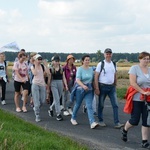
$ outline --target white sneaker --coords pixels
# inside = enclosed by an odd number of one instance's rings
[[[63,113],[64,116],[69,116],[70,114],[66,109]]]
[[[102,127],[106,127],[106,124],[102,121],[103,122],[99,122],[99,125]]]
[[[99,126],[99,124],[95,122],[94,121],[91,125],[91,129],[93,129]]]
[[[6,105],[6,101],[4,100],[2,100],[1,103],[2,105]]]
[[[73,113],[71,108],[69,108],[67,109],[70,115],[74,114]]]
[[[70,120],[72,124],[73,125],[77,125],[78,124],[76,120],[72,119]]]

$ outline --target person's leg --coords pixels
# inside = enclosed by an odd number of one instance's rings
[[[39,93],[39,86],[35,84],[32,84],[31,90],[32,88],[32,93],[34,105],[34,110],[33,108],[35,115],[35,116],[39,116],[40,112],[40,106]]]
[[[14,95],[14,100],[16,108],[17,113],[18,112],[22,112],[21,111],[19,104],[19,97],[20,93],[21,83],[16,81],[14,81],[15,94]]]
[[[58,90],[58,86],[57,83],[59,82],[55,81],[52,81],[51,85],[52,95],[53,93],[53,98],[55,105],[55,110],[57,115],[61,114],[60,103],[60,95]]]
[[[127,134],[128,130],[134,126],[137,126],[140,120],[141,112],[142,112],[141,109],[141,102],[135,101],[133,101],[133,109],[131,114],[131,118],[127,121],[122,131],[122,139],[125,143],[127,140]]]
[[[2,101],[5,100],[6,87],[6,83],[3,79],[1,83],[2,89]]]
[[[94,94],[93,91],[90,91],[86,92],[86,93],[84,97],[85,102],[86,104],[88,115],[88,117],[90,125],[94,122],[95,122],[94,113],[93,108],[92,107]]]
[[[44,86],[39,86],[40,92],[39,90],[40,101],[41,105],[45,103],[46,97],[46,93],[47,95],[46,91],[46,87]]]
[[[119,124],[118,110],[118,103],[117,99],[116,90],[115,86],[109,86],[107,87],[111,89],[110,90],[108,94],[108,95],[110,99],[113,110],[113,114],[115,126],[118,122]]]
[[[103,116],[104,102],[107,95],[107,87],[102,85],[101,87],[101,85],[99,86],[100,92],[98,106],[98,116],[99,122],[103,122]],[[105,126],[106,126],[106,125],[105,124]]]
[[[76,99],[75,104],[73,109],[72,118],[74,120],[76,120],[77,117],[77,113],[80,107],[84,97],[84,91],[83,93],[82,89],[77,89],[76,92]]]

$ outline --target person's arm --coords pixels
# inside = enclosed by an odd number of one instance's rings
[[[142,94],[146,94],[146,92],[138,85],[136,81],[137,79],[136,80],[136,75],[132,74],[129,74],[129,77],[130,85],[136,90],[140,93]]]
[[[65,86],[65,89],[68,90],[67,80],[66,79],[64,71],[63,72],[63,82]]]
[[[99,82],[98,81],[100,73],[95,71],[94,80],[94,82],[95,94],[98,95],[100,94],[99,86]]]
[[[84,90],[88,90],[88,87],[82,83],[80,79],[78,77],[76,80],[77,84],[81,86]]]

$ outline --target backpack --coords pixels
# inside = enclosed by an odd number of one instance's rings
[[[105,65],[104,61],[105,60],[101,61],[101,68],[100,73],[101,73],[103,69],[104,71],[104,75],[106,72],[105,73],[104,63]],[[112,61],[114,66],[116,72],[116,62]]]

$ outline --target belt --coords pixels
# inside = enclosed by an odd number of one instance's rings
[[[114,86],[114,82],[113,84],[109,84],[99,83],[100,85],[105,86]]]

